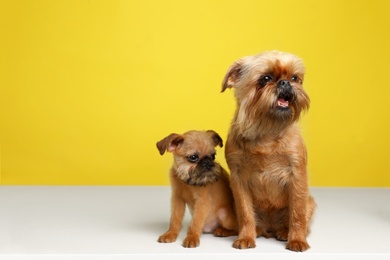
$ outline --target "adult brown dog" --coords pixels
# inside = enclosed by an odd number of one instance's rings
[[[308,185],[306,148],[297,123],[301,112],[309,108],[309,98],[302,86],[304,75],[304,67],[301,59],[291,54],[275,51],[242,58],[235,62],[229,69],[224,79],[222,93],[227,88],[234,88],[237,102],[237,108],[230,129],[225,150],[226,160],[231,172],[231,185],[234,197],[239,227],[239,235],[232,247],[242,249],[255,247],[255,241],[256,235],[275,238],[287,242],[286,248],[295,251],[304,251],[310,248],[306,238],[308,234],[309,223],[315,208],[315,203],[309,192]]]
[[[174,161],[170,173],[170,179],[172,191],[171,205],[172,209],[169,230],[159,237],[158,241],[162,243],[169,243],[175,241],[181,228],[186,205],[189,207],[192,217],[185,240],[183,242],[183,247],[197,247],[200,243],[200,237],[203,232],[212,233],[216,236],[228,236],[237,234],[237,224],[234,209],[233,196],[230,189],[228,173],[215,160],[216,153],[215,148],[217,146],[223,147],[223,142],[220,136],[212,130],[206,131],[189,131],[183,134],[170,134],[156,144],[161,156],[167,151],[174,153]]]

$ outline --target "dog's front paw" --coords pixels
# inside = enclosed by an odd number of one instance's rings
[[[242,239],[238,239],[233,243],[233,247],[237,249],[242,249],[255,248],[256,246],[254,239],[249,238],[246,238]]]
[[[183,247],[190,248],[194,248],[199,246],[200,242],[200,241],[199,237],[192,236],[188,236],[184,239],[183,243]]]
[[[310,248],[309,244],[305,241],[294,240],[292,241],[288,241],[287,244],[286,248],[292,251],[301,252],[305,251]]]
[[[163,243],[171,243],[176,241],[177,236],[178,235],[170,231],[168,231],[162,235],[158,238],[158,242]]]

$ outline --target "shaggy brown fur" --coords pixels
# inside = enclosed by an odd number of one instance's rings
[[[171,205],[172,209],[169,230],[159,237],[158,241],[164,243],[169,243],[175,241],[181,228],[182,220],[184,216],[186,204],[189,207],[192,217],[188,230],[187,235],[183,243],[183,247],[195,247],[199,246],[202,232],[210,233],[211,231],[216,236],[225,236],[236,235],[238,230],[237,226],[232,193],[229,184],[229,177],[227,173],[218,163],[214,161],[216,152],[215,146],[223,146],[222,139],[216,132],[210,130],[208,131],[190,131],[182,135],[176,134],[171,134],[157,143],[157,147],[161,155],[168,151],[173,153],[174,157],[174,162],[170,172],[170,179],[172,190],[172,194]]]
[[[297,122],[301,112],[309,108],[309,98],[302,87],[304,75],[304,68],[301,59],[291,54],[274,51],[243,58],[235,62],[229,69],[224,79],[222,91],[228,88],[234,87],[237,104],[237,109],[229,133],[225,151],[227,162],[231,172],[231,182],[239,225],[239,235],[233,246],[240,249],[254,248],[256,235],[275,238],[287,242],[286,248],[295,251],[306,251],[309,247],[306,238],[308,234],[308,225],[314,211],[315,203],[309,192],[308,185],[306,148]]]

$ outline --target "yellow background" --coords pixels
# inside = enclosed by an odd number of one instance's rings
[[[229,65],[240,57],[274,49],[295,53],[304,59],[307,69],[304,85],[311,98],[311,109],[303,117],[301,122],[309,153],[310,184],[314,186],[390,186],[390,135],[389,110],[390,85],[389,81],[390,39],[390,1],[353,1],[328,0],[324,1],[228,1],[197,0],[89,1],[85,0],[33,1],[0,0],[1,172],[0,184],[111,185],[167,185],[171,154],[160,156],[155,146],[156,142],[172,132],[180,133],[192,129],[215,129],[225,140],[235,106],[232,90],[220,94],[222,79]],[[223,149],[218,149],[217,159],[225,166]]]

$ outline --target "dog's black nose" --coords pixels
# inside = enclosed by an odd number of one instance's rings
[[[279,81],[277,86],[280,88],[287,90],[290,90],[291,88],[290,82],[287,80],[281,80]]]
[[[281,80],[277,82],[277,92],[278,98],[281,98],[285,100],[286,101],[292,101],[294,98],[294,92],[292,87],[289,81],[287,80]]]

